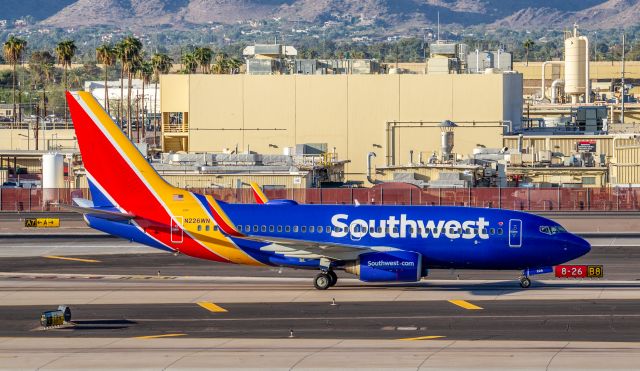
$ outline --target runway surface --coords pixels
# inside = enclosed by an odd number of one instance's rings
[[[43,331],[36,325],[40,312],[53,308],[46,306],[0,306],[0,318],[13,318],[0,329],[0,337],[29,337],[33,336],[60,337],[145,337],[171,334],[193,338],[264,338],[285,339],[292,336],[302,339],[410,339],[427,337],[454,340],[497,340],[602,341],[609,342],[640,341],[640,302],[636,300],[517,300],[501,301],[491,300],[465,302],[465,306],[473,305],[474,309],[469,309],[445,300],[412,302],[338,302],[333,306],[331,301],[322,303],[214,303],[213,309],[193,303],[167,304],[93,304],[73,306],[73,326]]]
[[[0,238],[0,272],[59,273],[71,273],[133,275],[157,275],[159,270],[161,275],[178,276],[253,276],[276,277],[306,277],[310,279],[315,275],[314,271],[258,267],[239,266],[196,259],[182,255],[178,256],[118,239],[97,237],[88,239],[44,238],[21,240]],[[640,247],[613,245],[607,246],[593,247],[590,253],[570,264],[590,264],[603,265],[606,280],[633,280],[640,279]],[[512,271],[432,270],[428,279],[515,279],[520,272]],[[81,260],[69,260],[50,258],[52,256]],[[345,277],[354,277],[347,274]]]
[[[137,368],[166,369],[241,367],[267,369],[348,368],[438,369],[447,368],[470,369],[490,368],[565,369],[585,368],[636,369],[640,358],[640,248],[629,246],[600,246],[574,264],[603,264],[606,278],[599,280],[560,280],[546,274],[535,278],[531,289],[522,290],[515,279],[519,272],[454,271],[434,270],[423,282],[412,284],[366,284],[341,271],[338,286],[324,292],[313,289],[311,281],[315,271],[248,267],[217,263],[164,253],[112,238],[33,238],[22,240],[0,239],[0,369]],[[44,330],[38,324],[40,312],[54,309],[60,304],[69,304],[73,314],[72,324]]]

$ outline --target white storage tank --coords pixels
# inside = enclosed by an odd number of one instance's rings
[[[571,96],[572,103],[578,103],[578,99],[580,95],[584,95],[588,87],[587,84],[588,64],[589,62],[587,53],[588,51],[588,39],[583,36],[578,36],[577,26],[574,26],[573,35],[565,40],[565,93]],[[585,97],[585,102],[588,102],[588,97]]]
[[[55,201],[58,193],[56,189],[60,188],[64,188],[64,158],[62,154],[56,153],[43,154],[42,161],[42,188],[44,189],[43,196],[43,201]]]

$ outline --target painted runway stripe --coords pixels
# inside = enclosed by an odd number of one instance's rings
[[[177,333],[173,334],[166,334],[158,335],[140,336],[134,338],[136,339],[152,339],[161,338],[174,337],[185,336],[188,334],[180,333]]]
[[[429,340],[436,339],[445,338],[445,336],[435,336],[431,335],[433,336],[426,336],[407,338],[403,338],[397,340],[408,341]]]
[[[44,258],[53,259],[63,260],[74,261],[90,263],[97,263],[101,262],[99,260],[89,259],[76,258],[66,257],[61,256],[47,255],[48,256],[43,256]]]
[[[464,300],[447,300],[451,303],[465,309],[472,310],[481,310],[484,308],[475,305]]]
[[[198,302],[197,304],[201,307],[208,310],[212,312],[218,312],[216,313],[223,312],[227,312],[227,310],[211,302]]]

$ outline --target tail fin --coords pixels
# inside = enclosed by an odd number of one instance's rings
[[[165,215],[167,201],[171,200],[174,188],[165,182],[133,144],[113,121],[91,94],[87,92],[67,92],[67,99],[85,169],[89,180],[94,203],[105,204],[100,206],[114,206],[125,212],[140,216],[158,214]]]
[[[255,182],[251,182],[250,185],[253,191],[254,198],[257,204],[264,204],[268,202],[269,200],[263,192],[260,186]]]

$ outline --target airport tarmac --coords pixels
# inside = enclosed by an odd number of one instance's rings
[[[430,277],[417,284],[365,284],[342,272],[337,286],[324,292],[313,289],[311,281],[314,271],[248,267],[217,263],[174,255],[111,238],[41,237],[25,239],[0,238],[0,368],[57,369],[79,368],[222,369],[233,367],[276,369],[345,368],[440,369],[444,368],[473,369],[504,368],[517,369],[636,368],[640,359],[640,275],[637,271],[640,247],[603,244],[573,264],[603,264],[606,278],[598,280],[560,280],[548,275],[536,277],[531,288],[522,290],[515,279],[519,272],[433,271]],[[60,304],[70,304],[74,324],[44,331],[38,326],[40,312],[54,309]]]

